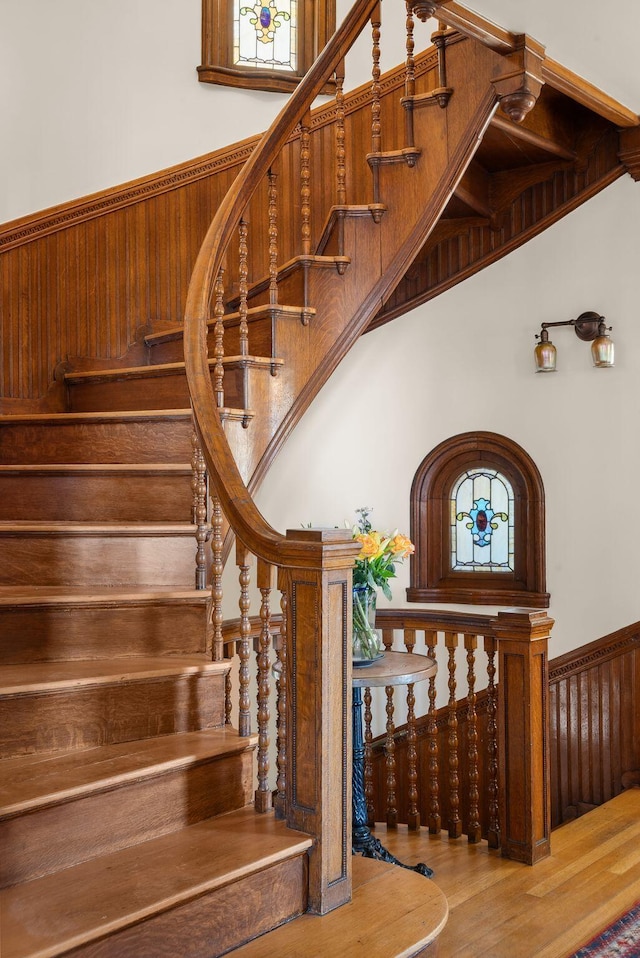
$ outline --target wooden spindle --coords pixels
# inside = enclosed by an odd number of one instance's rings
[[[372,153],[379,153],[381,149],[381,93],[380,78],[381,74],[380,65],[381,5],[378,1],[371,15],[372,39]]]
[[[404,642],[407,653],[412,653],[415,647],[416,641],[416,629],[404,628]]]
[[[239,321],[239,353],[244,356],[249,354],[247,313],[248,309],[248,224],[246,219],[242,217],[239,224]]]
[[[448,651],[448,687],[449,691],[448,712],[448,754],[449,788],[448,833],[450,838],[457,838],[461,836],[462,825],[459,813],[459,786],[458,725],[456,699],[456,650],[458,646],[458,633],[446,631],[445,636],[445,645]]]
[[[238,676],[239,682],[238,701],[239,705],[238,722],[238,731],[241,736],[249,736],[251,732],[250,696],[249,692],[250,674],[249,666],[251,651],[251,624],[249,615],[250,605],[249,589],[250,585],[250,553],[238,539],[236,545],[236,560],[239,570],[239,583],[240,587],[239,606],[240,611],[239,644],[239,671]]]
[[[409,830],[420,830],[420,816],[418,808],[418,793],[417,784],[418,780],[417,765],[417,749],[416,744],[417,740],[416,725],[414,684],[410,683],[407,689],[407,754],[408,776],[408,813],[407,822]]]
[[[395,750],[394,701],[393,703],[394,689],[393,685],[385,688],[387,701],[386,706],[387,721],[386,726],[385,751],[387,803],[386,820],[388,828],[397,828],[398,821],[397,800],[397,784]]]
[[[214,289],[214,318],[215,316],[213,355],[215,361],[213,377],[213,386],[217,408],[222,408],[224,404],[224,390],[223,386],[224,376],[224,325],[223,321],[224,313],[224,268],[220,267]]]
[[[364,695],[364,790],[367,809],[368,826],[372,828],[375,823],[375,810],[373,798],[374,792],[373,778],[372,745],[373,738],[372,731],[372,696],[370,688],[365,687]]]
[[[486,636],[484,640],[484,647],[487,657],[487,673],[488,677],[487,696],[488,782],[488,831],[487,840],[490,848],[501,848],[498,794],[498,753],[497,730],[497,690],[495,682],[496,668],[495,662],[496,652],[496,643],[495,638]]]
[[[287,673],[288,637],[287,633],[288,611],[288,595],[286,591],[281,591],[281,619],[276,671],[277,677],[276,685],[277,705],[276,761],[277,769],[276,794],[274,802],[276,817],[283,819],[286,815],[286,775],[287,741]]]
[[[413,98],[415,94],[414,23],[413,7],[412,0],[407,0],[406,5],[406,52],[405,75],[405,97],[403,101],[403,105],[405,112],[405,131],[406,147],[413,148],[415,144],[413,114]]]
[[[446,52],[447,30],[447,26],[444,22],[440,21],[438,25],[438,30],[431,37],[433,43],[437,51],[438,61],[438,86],[432,91],[432,95],[440,107],[444,109],[447,105],[453,92],[452,88],[447,86]]]
[[[278,303],[278,271],[277,267],[278,253],[278,229],[277,206],[277,175],[269,168],[268,177],[268,210],[269,228],[268,232],[269,238],[269,304],[275,307]]]
[[[257,571],[257,584],[261,594],[260,620],[261,624],[257,662],[257,714],[258,734],[257,767],[258,784],[255,794],[255,807],[258,812],[266,812],[272,808],[272,795],[268,784],[269,768],[269,726],[270,714],[269,703],[271,687],[270,676],[271,621],[270,598],[272,589],[273,567],[262,560],[258,560]]]
[[[475,671],[475,652],[477,648],[477,635],[464,633],[464,643],[467,654],[467,681],[468,685],[467,704],[468,771],[469,790],[468,795],[469,806],[468,817],[468,842],[477,844],[481,839],[481,827],[479,819],[479,789],[478,750],[477,746],[478,740],[475,685],[476,680]]]
[[[204,590],[207,586],[207,574],[206,545],[210,530],[207,519],[207,479],[206,466],[195,427],[192,431],[191,441],[192,449],[192,480],[193,520],[196,527],[195,585],[196,590]]]
[[[311,252],[311,171],[310,130],[310,114],[308,111],[301,121],[300,126],[301,133],[300,138],[300,170],[301,192],[301,228],[302,252],[303,256],[309,256]]]
[[[233,687],[231,675],[230,671],[226,673],[225,680],[225,725],[232,726],[233,700],[232,696],[233,692]]]
[[[439,800],[439,758],[436,699],[435,675],[429,678],[428,696],[429,702],[427,722],[428,757],[428,804],[429,810],[428,825],[430,834],[439,834],[441,829],[441,818]],[[428,656],[436,661],[437,632],[433,630],[425,630],[425,640]]]
[[[210,619],[212,626],[212,660],[221,661],[224,657],[224,643],[222,629],[222,624],[224,620],[223,607],[223,592],[222,581],[224,569],[223,556],[223,516],[219,498],[214,495],[211,500],[212,506],[211,518],[212,526],[211,546],[212,550],[212,571],[210,609]]]
[[[344,89],[345,66],[343,59],[338,65],[335,72],[336,90],[335,96],[336,110],[336,164],[337,186],[337,206],[346,206],[346,169],[345,160],[346,156],[345,141],[345,122]]]
[[[382,628],[382,640],[385,651],[390,651],[392,648],[394,636],[394,630],[391,628]]]

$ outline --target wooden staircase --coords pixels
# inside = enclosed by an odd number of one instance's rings
[[[382,311],[436,230],[450,238],[477,202],[478,178],[468,171],[485,133],[513,138],[514,119],[490,126],[499,100],[519,119],[535,101],[541,81],[531,83],[539,47],[522,40],[509,52],[450,31],[447,35],[447,68],[454,93],[440,103],[442,60],[433,59],[421,91],[410,93],[388,122],[390,142],[383,151],[379,135],[370,150],[359,131],[362,111],[346,124],[354,158],[347,161],[352,196],[344,200],[347,166],[338,159],[338,201],[320,184],[311,190],[322,199],[322,225],[311,243],[312,214],[301,202],[302,249],[281,262],[270,247],[268,276],[249,275],[246,252],[229,246],[247,206],[298,122],[307,145],[309,104],[378,6],[374,0],[360,0],[222,203],[196,264],[184,321],[148,330],[127,354],[111,364],[85,357],[61,376],[65,411],[22,413],[0,417],[0,689],[2,958],[40,958],[57,955],[203,958],[224,953],[308,910],[327,911],[351,897],[346,777],[329,790],[321,779],[346,768],[347,733],[334,737],[316,768],[298,767],[296,786],[319,795],[318,807],[299,809],[289,791],[283,820],[253,810],[256,735],[239,733],[229,724],[228,659],[217,657],[204,583],[212,572],[204,467],[238,541],[258,555],[263,587],[266,564],[278,564],[283,582],[301,567],[321,595],[329,583],[347,589],[354,547],[332,534],[277,535],[258,514],[250,497],[294,425],[350,347]],[[325,675],[321,664],[297,676],[296,695],[325,696],[302,716],[289,700],[289,718],[302,740],[319,741],[326,700],[348,702],[350,659],[341,676]],[[336,606],[319,613],[320,634],[342,647],[349,616]],[[292,610],[286,627],[301,660],[318,638]],[[311,170],[300,148],[303,195],[307,195]],[[374,72],[374,117],[382,95]],[[466,196],[467,208],[453,207],[456,191]],[[458,224],[440,227],[445,209]],[[248,641],[246,615],[239,629]],[[339,858],[339,880],[330,874]]]

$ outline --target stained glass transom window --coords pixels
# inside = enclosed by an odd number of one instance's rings
[[[297,68],[297,51],[298,21],[297,0],[270,0],[266,3],[247,4],[241,0],[234,0],[233,30],[234,28],[233,61],[235,66],[261,69],[296,72]]]
[[[450,498],[451,519],[451,570],[458,571],[508,573],[514,571],[514,496],[512,487],[507,478],[496,470],[478,470],[464,472],[454,484]]]

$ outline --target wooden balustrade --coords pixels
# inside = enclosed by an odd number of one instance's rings
[[[422,700],[422,714],[416,717],[415,689],[408,687],[406,725],[398,731],[394,724],[395,705],[391,688],[379,703],[379,728],[365,761],[370,763],[364,779],[370,781],[375,818],[393,826],[399,820],[416,829],[423,820],[431,833],[439,833],[443,822],[451,839],[466,833],[469,843],[484,838],[507,857],[532,863],[549,854],[550,814],[547,667],[547,646],[552,620],[543,612],[511,610],[490,616],[430,610],[378,610],[377,625],[382,628],[384,648],[423,653],[439,662],[440,680],[431,679]],[[484,680],[478,668],[482,655],[486,663]],[[464,677],[467,691],[460,688]]]

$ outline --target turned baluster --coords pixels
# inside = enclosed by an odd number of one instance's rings
[[[271,625],[270,598],[272,589],[273,567],[262,560],[258,560],[257,569],[257,584],[261,594],[260,616],[261,624],[257,662],[257,711],[258,739],[257,760],[258,786],[255,793],[255,806],[257,811],[262,812],[270,810],[272,806],[272,797],[268,782],[269,768],[269,724],[270,716],[269,701],[271,688],[270,670]]]
[[[459,813],[459,786],[458,725],[456,699],[456,650],[458,646],[458,633],[446,631],[445,636],[445,645],[448,651],[448,687],[449,691],[448,712],[448,754],[449,788],[448,832],[450,838],[458,838],[461,834],[462,825]]]
[[[277,190],[277,174],[269,168],[268,177],[268,214],[269,226],[268,230],[269,242],[269,304],[275,307],[278,303],[278,272],[277,268],[278,248]]]
[[[385,651],[390,651],[392,648],[394,636],[394,630],[391,628],[384,628],[381,630],[382,634],[382,640]]]
[[[238,268],[239,280],[239,354],[244,356],[249,354],[247,313],[248,307],[248,224],[246,219],[242,217],[239,224],[239,264]]]
[[[436,698],[436,693],[435,675],[429,678],[428,696],[429,702],[427,725],[428,755],[428,800],[429,814],[428,819],[429,833],[434,834],[439,834],[441,827],[441,818],[439,800],[439,757]],[[436,656],[437,636],[437,630],[425,630],[425,641],[427,649],[427,655],[435,661]]]
[[[372,748],[373,735],[372,734],[372,696],[370,687],[364,688],[364,791],[367,808],[367,816],[368,824],[371,828],[375,823],[375,809],[373,799],[374,792],[373,779]]]
[[[416,641],[416,629],[404,628],[404,642],[407,653],[412,653],[415,647]]]
[[[230,670],[225,675],[225,725],[231,726],[232,724],[233,698],[232,700],[233,687]]]
[[[387,701],[386,706],[387,721],[386,726],[385,751],[387,805],[386,820],[388,828],[397,828],[398,821],[397,800],[397,787],[395,745],[394,705],[393,701],[394,689],[392,685],[385,688]]]
[[[417,749],[416,744],[417,740],[416,725],[414,684],[412,682],[407,689],[407,754],[408,776],[408,813],[407,822],[409,830],[418,830],[420,826],[420,816],[418,808],[418,793],[417,784],[418,780],[417,765]]]
[[[475,652],[477,648],[477,635],[464,633],[464,644],[467,655],[467,664],[468,668],[467,677],[468,686],[467,705],[468,768],[469,794],[469,801],[468,842],[477,844],[481,839],[481,828],[479,818],[479,789],[478,750],[477,746],[478,740],[475,685]]]
[[[344,89],[345,66],[343,59],[337,66],[335,71],[336,91],[335,95],[336,113],[336,165],[337,187],[337,206],[346,206],[346,173],[345,124]]]
[[[414,23],[413,7],[412,0],[406,0],[406,52],[405,75],[405,97],[403,101],[403,105],[405,112],[405,131],[406,145],[411,148],[415,146],[413,115],[413,98],[415,94]]]
[[[209,526],[207,520],[207,479],[206,466],[195,427],[192,432],[191,442],[192,448],[192,458],[191,463],[192,471],[193,520],[196,527],[195,587],[198,590],[204,590],[207,585],[206,543],[209,535]]]
[[[499,848],[501,843],[500,839],[498,773],[497,710],[497,690],[495,682],[496,668],[495,662],[496,650],[496,642],[494,637],[484,636],[484,648],[487,655],[487,673],[488,677],[487,696],[487,709],[488,793],[488,843],[490,848]]]
[[[372,154],[376,155],[381,152],[381,92],[380,79],[381,73],[380,66],[381,4],[377,3],[371,15],[372,41],[372,85],[371,89],[372,103]],[[379,172],[379,162],[372,163],[374,195],[373,199],[374,203],[380,203]]]
[[[432,92],[438,104],[442,109],[446,107],[453,92],[452,88],[447,86],[446,53],[447,27],[445,23],[439,22],[438,27],[438,31],[433,34],[431,39],[437,51],[438,59],[438,87]]]
[[[301,121],[300,126],[301,133],[300,138],[300,170],[301,192],[301,226],[302,252],[303,256],[309,256],[311,252],[311,189],[310,185],[311,177],[311,169],[310,162],[311,158],[310,143],[310,115],[308,111]]]
[[[213,661],[221,661],[224,657],[224,643],[222,629],[224,618],[222,606],[223,596],[222,579],[224,570],[223,555],[223,516],[219,498],[214,495],[211,500],[212,509],[211,513],[212,529],[211,543],[212,555],[212,569],[210,611],[210,618],[212,629],[211,647]]]
[[[238,539],[236,545],[236,563],[239,569],[239,583],[240,587],[239,606],[240,611],[239,646],[239,694],[238,732],[242,736],[251,735],[250,693],[249,695],[250,673],[249,665],[251,652],[251,624],[249,615],[250,605],[249,587],[250,583],[250,553]]]
[[[284,589],[281,593],[281,614],[280,633],[277,650],[276,675],[276,696],[277,706],[276,737],[276,763],[277,769],[276,794],[274,804],[277,818],[284,818],[286,814],[286,769],[287,747],[287,657],[288,653],[287,634],[288,594]]]
[[[223,361],[224,357],[224,325],[223,321],[224,313],[224,285],[223,280],[224,268],[220,267],[214,289],[214,315],[215,319],[214,332],[213,357],[215,361],[213,377],[213,386],[217,408],[222,408],[224,404],[224,391],[223,387],[224,373]]]

